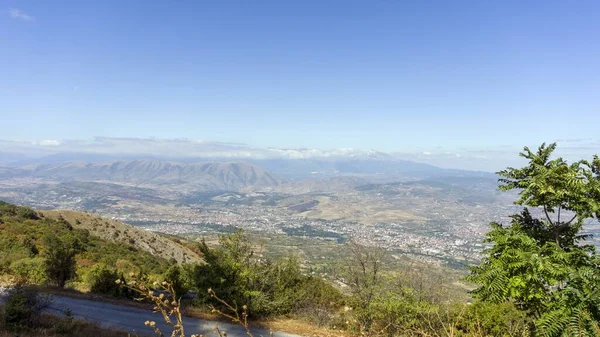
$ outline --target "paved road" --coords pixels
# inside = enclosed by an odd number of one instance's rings
[[[144,321],[151,320],[156,321],[158,326],[165,335],[170,335],[171,329],[163,322],[162,317],[159,313],[153,313],[149,310],[126,306],[121,306],[107,303],[60,296],[53,296],[53,301],[51,305],[50,311],[61,316],[66,309],[70,309],[75,317],[95,322],[104,327],[109,327],[116,328],[130,332],[136,332],[142,335],[153,335],[152,329],[144,325]],[[214,329],[218,326],[221,331],[226,332],[229,337],[245,337],[247,336],[243,328],[237,325],[185,317],[184,324],[186,335],[195,334],[203,334],[206,336],[216,336]],[[251,331],[255,337],[269,337],[269,331],[262,329],[252,329]],[[286,333],[274,332],[273,337],[299,337],[301,336]],[[0,288],[0,304],[2,301],[1,297],[2,290]]]

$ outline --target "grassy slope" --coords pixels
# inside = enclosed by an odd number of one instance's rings
[[[152,232],[137,228],[118,221],[106,219],[92,214],[66,210],[40,211],[40,213],[49,218],[56,219],[61,217],[68,221],[75,228],[86,229],[92,235],[111,242],[127,244],[148,252],[154,255],[168,260],[172,258],[179,263],[188,263],[201,261],[200,256],[188,248],[174,241]]]
[[[76,212],[36,212],[30,209],[0,202],[0,283],[11,283],[12,276],[26,277],[32,283],[41,284],[45,283],[43,268],[45,252],[47,248],[46,236],[55,236],[66,242],[72,242],[83,248],[76,256],[77,266],[77,277],[70,286],[82,290],[87,289],[86,277],[95,265],[101,263],[124,274],[142,272],[149,275],[159,275],[165,272],[172,263],[166,257],[185,257],[188,261],[198,260],[197,255],[175,241],[119,223]],[[124,238],[112,237],[118,231]],[[159,253],[168,254],[164,259]],[[188,256],[197,257],[191,260]]]

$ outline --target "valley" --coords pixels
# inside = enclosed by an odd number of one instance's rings
[[[357,173],[341,172],[308,178],[298,175],[295,180],[286,181],[254,164],[239,163],[181,164],[170,162],[137,160],[129,162],[118,161],[110,163],[70,163],[50,165],[35,165],[3,169],[0,181],[0,199],[41,209],[69,209],[90,212],[152,231],[182,236],[199,236],[227,232],[234,226],[255,233],[318,239],[339,243],[352,239],[367,245],[378,246],[425,261],[459,267],[477,261],[483,247],[481,240],[491,221],[509,221],[504,215],[512,213],[514,196],[496,191],[496,180],[493,176],[466,171],[450,172],[440,169],[436,171],[427,165],[428,174],[406,170],[400,176],[376,170],[383,166],[377,161],[369,170],[364,169]],[[361,165],[346,165],[354,171]]]

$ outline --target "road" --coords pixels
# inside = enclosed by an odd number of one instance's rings
[[[157,326],[166,335],[170,335],[172,330],[163,321],[161,314],[157,313],[153,313],[149,310],[126,306],[122,306],[103,302],[59,296],[52,296],[53,300],[49,310],[54,314],[63,315],[66,309],[70,309],[72,313],[75,317],[94,322],[104,327],[120,329],[131,333],[135,332],[141,335],[153,335],[153,330],[149,327],[145,326],[144,322],[148,320],[156,322]],[[216,336],[215,329],[217,326],[222,332],[226,332],[228,337],[247,337],[245,330],[240,326],[226,323],[210,321],[194,318],[184,317],[184,324],[186,335],[197,334],[202,334],[207,337],[212,336]],[[255,337],[269,337],[269,330],[254,328],[250,330]],[[299,337],[301,336],[280,332],[274,332],[273,337]],[[0,305],[2,301],[0,290]]]

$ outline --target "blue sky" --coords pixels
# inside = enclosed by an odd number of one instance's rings
[[[600,2],[596,1],[212,1],[7,1],[0,2],[0,117],[3,140],[39,140],[92,139],[96,137],[182,138],[222,142],[239,142],[259,147],[338,149],[342,148],[373,149],[389,152],[432,153],[436,152],[492,151],[556,140],[586,138],[581,147],[589,149],[597,144],[600,121]]]

